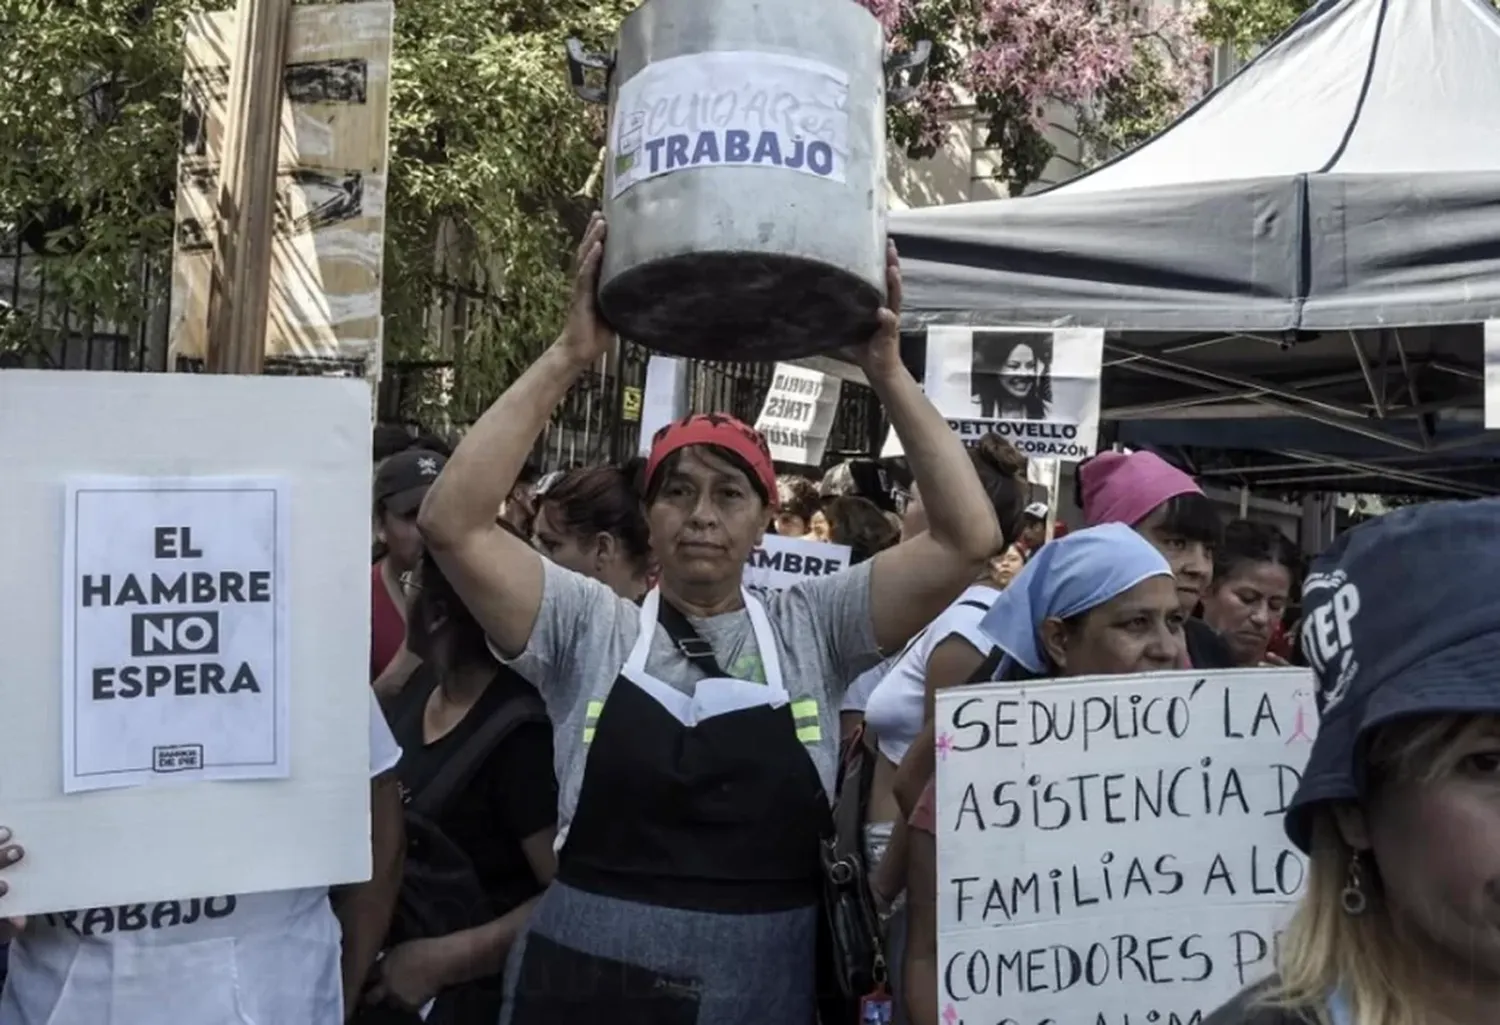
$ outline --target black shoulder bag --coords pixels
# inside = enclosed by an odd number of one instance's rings
[[[544,704],[536,694],[527,690],[503,701],[460,746],[453,750],[426,785],[412,795],[404,810],[406,856],[396,904],[384,946],[385,950],[411,940],[443,936],[488,923],[498,914],[469,855],[442,830],[438,820],[450,801],[471,783],[491,753],[522,724],[548,721]],[[442,1025],[496,1020],[502,999],[498,978],[477,980],[441,991],[424,1025]],[[390,1004],[360,1006],[351,1020],[354,1025],[423,1025],[420,1016]],[[411,695],[400,712],[403,727],[415,716],[418,730],[430,689],[408,687],[401,696]]]
[[[449,802],[471,782],[486,760],[522,724],[548,722],[545,707],[536,694],[525,691],[507,699],[491,712],[475,732],[449,756],[428,783],[412,796],[405,809],[407,850],[401,885],[387,946],[413,939],[438,937],[487,923],[496,915],[469,856],[443,832],[437,822]],[[418,702],[415,714],[420,715],[425,702]]]
[[[886,982],[886,964],[879,916],[871,893],[862,850],[862,835],[856,818],[852,830],[847,822],[841,829],[831,806],[819,847],[823,894],[817,956],[819,1014],[824,1025],[858,1022],[860,1000]],[[711,677],[729,677],[719,664],[710,644],[704,640],[682,611],[663,598],[657,619],[684,657]]]

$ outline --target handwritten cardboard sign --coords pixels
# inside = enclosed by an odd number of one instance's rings
[[[940,1018],[948,1025],[1187,1025],[1200,1020],[1247,984],[1269,974],[1277,936],[1305,883],[1306,861],[1284,837],[1281,817],[1300,779],[1317,725],[1311,673],[1304,669],[1169,673],[953,688],[937,695],[937,814]]]

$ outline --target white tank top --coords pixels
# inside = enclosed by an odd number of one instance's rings
[[[979,625],[1000,592],[989,585],[973,585],[922,632],[912,639],[871,693],[865,707],[865,724],[875,735],[879,752],[893,763],[900,763],[924,724],[925,682],[928,661],[933,650],[945,640],[956,634],[962,636],[983,653],[994,645],[980,632]]]

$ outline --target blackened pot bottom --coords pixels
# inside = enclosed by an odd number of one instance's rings
[[[874,331],[883,294],[851,273],[808,258],[753,253],[688,254],[652,261],[616,275],[599,290],[600,311],[621,336],[659,352],[698,359],[731,361],[772,361],[812,355],[866,342]]]

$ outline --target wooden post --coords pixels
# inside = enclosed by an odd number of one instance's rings
[[[258,374],[263,371],[270,288],[272,243],[275,226],[276,186],[287,31],[291,0],[238,0],[235,54],[231,65],[223,157],[220,167],[213,271],[209,293],[206,368],[209,373]]]

